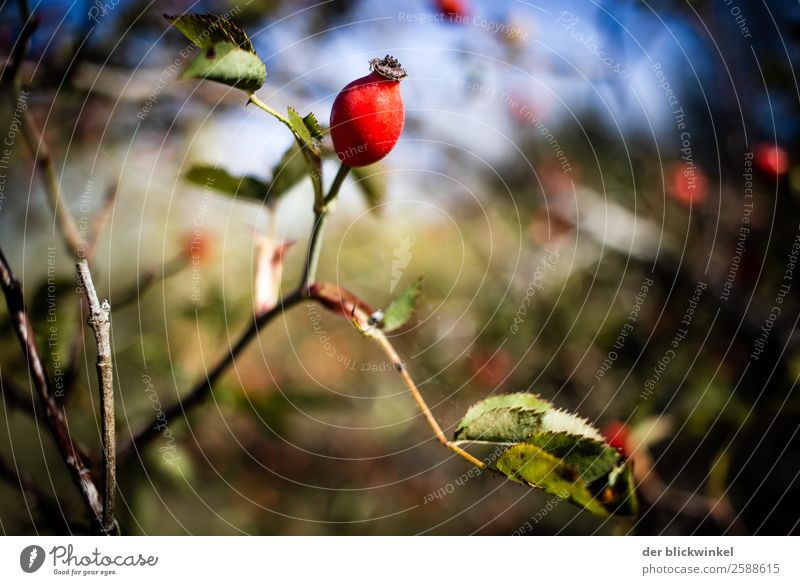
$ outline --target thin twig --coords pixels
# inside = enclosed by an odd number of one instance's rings
[[[97,244],[100,237],[105,230],[115,205],[118,192],[118,183],[114,182],[107,190],[102,206],[93,219],[93,225],[88,237],[82,257],[93,263]],[[84,337],[84,324],[82,319],[75,331],[70,348],[68,366],[65,377],[65,390],[70,390],[75,380]],[[79,300],[79,313],[81,317],[88,308],[86,298],[82,296]],[[119,309],[119,304],[115,302],[115,307]]]
[[[103,530],[108,534],[113,533],[115,526],[114,506],[116,486],[116,446],[113,377],[113,366],[110,337],[110,324],[111,308],[107,301],[100,302],[93,283],[87,259],[81,259],[76,265],[80,283],[86,296],[89,307],[89,316],[87,322],[94,332],[97,346],[97,358],[96,365],[100,395],[102,416],[101,420],[103,449],[104,477],[104,490],[102,524]]]
[[[330,188],[328,195],[325,197],[324,202],[326,207],[333,203],[338,195],[343,183],[351,169],[352,168],[344,163],[341,163],[336,175]]]
[[[407,387],[424,415],[436,438],[449,449],[481,469],[485,469],[485,464],[448,439],[439,425],[419,390],[410,375],[407,368],[388,339],[381,330],[369,332],[368,336],[376,340],[382,348],[392,363],[393,367],[398,371]]]
[[[93,263],[99,238],[106,228],[115,204],[118,192],[118,183],[114,183],[106,192],[103,205],[93,220],[93,225],[83,251],[82,257]],[[84,322],[82,318],[76,327],[71,340],[66,369],[63,381],[65,395],[70,393],[77,378],[81,350],[84,344]],[[78,301],[78,312],[80,317],[89,310],[85,297],[81,296]],[[115,308],[119,310],[119,304],[115,302]]]
[[[249,96],[249,102],[263,110],[277,119],[289,128],[295,134],[288,119],[266,103],[262,101],[253,94]]]
[[[186,265],[186,260],[184,256],[179,256],[166,264],[159,273],[154,267],[142,273],[137,280],[136,285],[114,297],[114,307],[117,314],[123,309],[139,300],[144,293],[156,283],[180,272]],[[75,329],[70,345],[68,364],[63,381],[65,390],[65,394],[69,394],[77,378],[79,369],[81,352],[84,344],[85,321],[81,319]],[[85,297],[81,297],[79,308],[81,317],[88,309]]]
[[[97,244],[100,237],[108,224],[116,202],[119,187],[117,182],[108,188],[102,206],[93,219],[93,226],[84,253],[84,257],[91,261],[94,257]]]
[[[4,255],[0,249],[0,283],[3,289],[13,325],[28,363],[28,371],[32,378],[45,414],[49,429],[75,484],[78,488],[89,512],[91,523],[99,522],[102,518],[103,506],[91,471],[84,461],[84,457],[70,435],[63,410],[56,401],[52,386],[42,362],[32,326],[27,311],[19,282],[14,277]]]
[[[39,129],[30,110],[26,108],[24,112],[24,122],[22,126],[22,132],[30,151],[35,158],[37,164],[41,169],[44,176],[45,190],[51,207],[55,215],[63,239],[69,252],[75,258],[82,257],[82,246],[79,231],[72,215],[61,196],[59,182],[55,170],[51,153],[42,133]]]
[[[332,284],[326,283],[316,283],[309,288],[309,297],[317,301],[327,309],[339,315],[349,319],[362,334],[376,340],[384,351],[394,367],[400,374],[403,380],[422,412],[437,439],[449,449],[478,467],[482,469],[486,468],[485,464],[464,450],[457,444],[448,440],[409,373],[407,368],[390,342],[386,337],[383,331],[373,326],[372,321],[373,308],[351,292]]]
[[[315,213],[305,266],[300,287],[305,291],[315,282],[318,269],[325,226],[333,204],[338,196],[340,190],[351,167],[342,163],[327,194],[324,198],[324,203],[321,207],[315,205]]]
[[[309,286],[315,282],[321,254],[321,250],[324,232],[329,213],[325,210],[319,212],[315,212],[314,223],[309,243],[305,266],[302,274],[300,288],[304,291],[308,291]]]

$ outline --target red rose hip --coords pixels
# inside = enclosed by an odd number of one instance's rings
[[[384,158],[392,149],[398,140],[404,125],[404,110],[399,88],[401,79],[406,78],[406,73],[397,60],[388,55],[383,59],[373,59],[370,63],[371,70],[370,74],[352,82],[342,89],[334,101],[330,120],[331,134],[337,157],[345,164],[351,167],[359,167],[372,164]]]
[[[602,429],[602,433],[609,445],[617,450],[624,457],[630,457],[630,430],[623,422],[616,420],[610,422]]]

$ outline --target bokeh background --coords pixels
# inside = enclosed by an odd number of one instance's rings
[[[420,1],[76,2],[31,2],[41,21],[22,69],[29,108],[50,146],[63,196],[79,224],[91,225],[116,184],[116,202],[96,247],[95,278],[100,294],[112,302],[119,441],[175,402],[226,352],[252,316],[253,284],[260,247],[296,241],[284,257],[284,292],[298,280],[312,219],[310,182],[302,181],[274,207],[205,190],[184,178],[198,162],[269,180],[292,139],[284,128],[225,86],[179,80],[186,42],[161,13],[228,12],[249,34],[269,73],[260,97],[281,111],[289,105],[327,121],[335,94],[348,82],[367,73],[368,59],[392,53],[410,73],[402,84],[407,126],[395,151],[367,174],[373,197],[364,198],[364,185],[348,179],[328,233],[319,273],[381,308],[417,277],[424,276],[424,292],[413,322],[392,338],[448,433],[471,404],[493,393],[531,390],[615,433],[624,425],[640,474],[642,513],[633,521],[604,520],[488,473],[462,480],[469,468],[437,443],[409,395],[378,349],[344,320],[311,305],[296,307],[270,325],[216,387],[210,400],[169,424],[169,431],[119,467],[119,520],[126,534],[785,534],[798,532],[800,399],[798,395],[796,238],[800,237],[797,62],[800,9],[796,3],[639,1],[565,2]],[[16,103],[5,85],[0,130],[9,148],[0,195],[0,243],[24,287],[51,373],[62,372],[67,388],[62,398],[73,435],[93,454],[100,448],[92,334],[81,333],[73,264],[61,243],[34,159],[14,124]],[[2,377],[0,528],[6,535],[81,531],[82,505],[48,434],[8,394],[12,385],[26,397],[32,390],[6,311],[0,311],[0,370]],[[0,7],[0,53],[9,56],[23,24],[15,2]],[[39,488],[48,508],[20,488],[19,469]]]

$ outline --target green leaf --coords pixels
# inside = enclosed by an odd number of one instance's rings
[[[290,107],[288,109],[288,118],[292,131],[301,139],[303,143],[308,144],[312,143],[312,137],[309,129],[304,120],[294,108]]]
[[[256,54],[239,48],[234,44],[227,42],[221,42],[203,50],[186,69],[183,74],[183,79],[206,79],[241,89],[251,94],[258,90],[264,83],[266,76],[266,70],[264,64]]]
[[[602,477],[607,476],[618,463],[621,457],[618,451],[603,442],[565,433],[542,432],[533,434],[526,439],[525,443],[534,445],[574,467],[583,481],[589,484]]]
[[[514,480],[524,482],[566,499],[596,514],[636,514],[636,496],[629,463],[623,462],[620,454],[605,441],[600,433],[586,420],[574,414],[555,408],[551,403],[532,393],[516,393],[490,397],[472,406],[456,429],[455,438],[460,441],[480,441],[503,445],[511,445],[498,460],[497,468]]]
[[[404,325],[413,315],[417,299],[421,290],[421,286],[422,278],[420,277],[405,289],[389,306],[384,312],[381,322],[381,328],[386,332],[394,331]]]
[[[550,403],[534,394],[528,393],[515,393],[490,397],[472,406],[456,429],[455,439],[460,440],[474,440],[515,443],[524,441],[534,432],[561,432],[583,437],[604,443],[602,435],[586,420],[578,416],[556,408]]]
[[[542,430],[542,420],[544,413],[553,408],[550,403],[531,393],[515,393],[503,395],[493,396],[472,406],[457,427],[455,433],[455,440],[475,440],[514,443],[521,442],[534,433]]]
[[[202,51],[187,68],[183,75],[183,79],[206,79],[241,89],[252,94],[263,85],[266,77],[265,66],[255,52],[252,43],[246,33],[237,25],[220,15],[208,14],[192,14],[177,16],[172,16],[164,14],[165,18],[183,33],[190,41]]]
[[[386,201],[386,186],[385,175],[381,172],[382,166],[378,164],[365,167],[352,167],[351,172],[355,181],[355,185],[361,192],[370,211],[377,215],[380,214],[381,206]]]
[[[280,197],[296,185],[304,178],[308,175],[308,167],[298,145],[295,142],[284,154],[273,170],[272,184],[269,194],[271,199],[276,199]]]
[[[512,480],[531,485],[582,507],[592,513],[602,516],[610,515],[605,507],[594,497],[576,469],[572,466],[535,445],[522,443],[509,448],[500,455],[496,467]]]
[[[288,113],[287,117],[291,130],[306,148],[318,158],[321,152],[318,142],[312,136],[312,131],[307,125],[305,121],[294,108],[289,107],[287,111]],[[313,117],[313,113],[308,115]],[[317,123],[317,130],[319,127]]]
[[[304,123],[308,129],[311,135],[314,140],[321,140],[324,132],[318,121],[316,117],[313,113],[310,113],[302,119]]]
[[[253,176],[235,176],[222,169],[207,165],[194,165],[186,172],[185,177],[189,182],[202,187],[211,189],[227,195],[261,201],[265,199],[270,188],[267,183]]]
[[[175,16],[164,14],[164,17],[183,33],[194,45],[201,49],[208,49],[219,43],[227,43],[232,44],[248,52],[255,54],[252,44],[246,33],[240,27],[223,16],[214,14],[190,14]]]

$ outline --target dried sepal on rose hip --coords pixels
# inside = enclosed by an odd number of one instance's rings
[[[382,59],[374,59],[370,61],[371,73],[352,82],[343,88],[334,101],[330,120],[331,134],[337,157],[345,164],[351,167],[358,167],[370,165],[382,159],[393,149],[399,138],[404,125],[404,109],[399,87],[400,81],[408,75],[396,59],[388,55]]]

